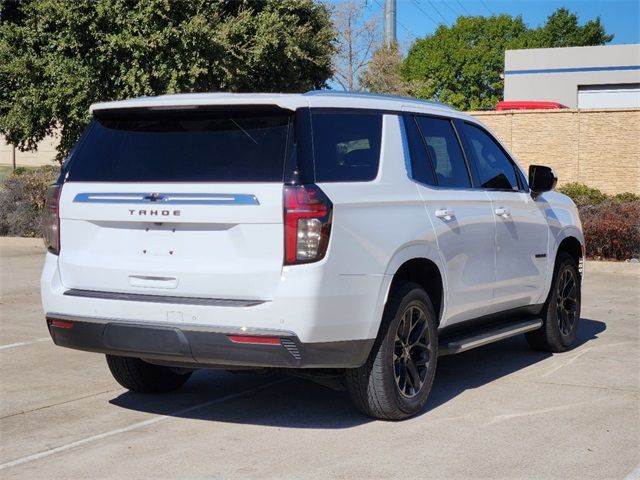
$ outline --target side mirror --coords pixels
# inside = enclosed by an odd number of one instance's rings
[[[543,193],[554,189],[557,183],[557,176],[553,169],[549,167],[538,165],[531,165],[529,168],[529,187],[534,198]]]

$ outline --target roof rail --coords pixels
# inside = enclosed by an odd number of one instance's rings
[[[303,96],[329,96],[355,98],[353,97],[361,97],[384,100],[395,100],[416,103],[432,107],[436,107],[451,110],[455,110],[454,108],[446,104],[438,102],[419,99],[417,98],[403,96],[363,92],[333,91],[335,90],[312,90],[304,93]]]

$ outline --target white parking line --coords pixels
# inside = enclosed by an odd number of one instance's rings
[[[629,473],[625,478],[625,480],[636,480],[640,479],[640,464],[636,466],[634,470]]]
[[[52,341],[50,337],[44,337],[42,338],[41,338],[29,341],[21,342],[14,343],[0,346],[0,350],[8,349],[16,347],[29,345],[48,341]]]
[[[160,422],[176,416],[181,416],[188,413],[246,395],[251,394],[289,380],[289,378],[284,378],[250,389],[235,393],[177,411],[162,415],[124,427],[88,437],[76,441],[34,454],[7,462],[0,465],[1,470],[27,463],[75,448],[96,441]]]

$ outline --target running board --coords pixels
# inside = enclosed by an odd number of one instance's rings
[[[542,326],[543,321],[539,318],[535,318],[529,320],[516,322],[508,324],[503,324],[466,334],[461,335],[441,341],[439,345],[439,356],[455,354],[498,341],[520,334],[538,329]]]

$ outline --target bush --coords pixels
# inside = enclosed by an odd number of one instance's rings
[[[562,186],[557,189],[560,192],[570,197],[577,206],[588,205],[597,205],[603,203],[609,199],[608,195],[596,188],[589,187],[581,183],[573,182],[574,183],[569,183]]]
[[[41,235],[41,225],[45,199],[45,194],[48,186],[54,183],[59,173],[59,167],[51,166],[47,166],[35,169],[18,169],[5,178],[0,189],[0,236],[17,236],[36,237]]]
[[[631,258],[638,258],[640,254],[640,200],[622,203],[611,200],[595,205],[584,205],[579,208],[587,249],[586,253],[588,258],[625,260]]]
[[[629,202],[640,201],[640,195],[634,194],[630,192],[626,192],[618,194],[617,194],[613,196],[613,200],[617,202],[618,203],[624,203]]]

